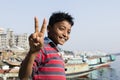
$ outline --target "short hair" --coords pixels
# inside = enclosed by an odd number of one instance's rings
[[[59,12],[61,11],[52,13],[52,15],[50,16],[48,25],[52,27],[52,25],[53,27],[55,23],[66,20],[67,21],[71,24],[72,27],[74,24],[73,19],[74,19],[70,14],[63,12]]]

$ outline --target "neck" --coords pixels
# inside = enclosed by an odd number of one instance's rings
[[[52,40],[52,41],[56,46],[59,45],[55,43],[52,37],[48,36],[49,39]]]

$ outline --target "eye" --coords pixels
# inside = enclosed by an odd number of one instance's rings
[[[65,28],[63,27],[59,27],[60,30],[65,30]]]
[[[70,34],[72,32],[70,30],[66,33]]]

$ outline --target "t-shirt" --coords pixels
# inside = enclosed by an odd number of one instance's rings
[[[55,44],[47,37],[46,37],[44,41],[44,48],[40,50],[40,51],[36,57],[33,65],[33,70],[32,74],[33,80],[66,80],[66,78],[64,66],[64,62],[62,58],[58,53],[59,53],[59,50]]]

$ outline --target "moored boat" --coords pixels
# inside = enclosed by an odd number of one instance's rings
[[[101,56],[94,58],[88,58],[88,60],[87,60],[90,68],[92,68],[96,69],[102,67],[106,67],[110,66],[110,63],[114,61],[115,61],[115,55],[109,54],[111,55]]]
[[[79,56],[75,57],[72,57],[66,60],[65,62],[67,62],[65,65],[65,70],[67,71],[65,71],[67,78],[72,78],[86,76],[92,71],[99,68],[109,66],[111,62],[115,61],[115,55],[110,54],[108,55],[99,55],[95,56],[97,55],[93,56],[88,56],[85,54],[86,55],[82,55],[78,57]]]
[[[73,59],[68,59],[66,64],[65,65],[65,71],[67,78],[75,77],[87,75],[89,71],[89,67],[88,63],[83,62],[82,59],[78,58],[71,58]]]

